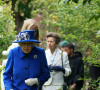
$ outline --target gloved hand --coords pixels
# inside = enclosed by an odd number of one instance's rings
[[[63,71],[61,72],[65,73],[65,69],[63,67],[59,66],[54,66],[53,65],[52,70],[59,71]]]
[[[52,66],[50,65],[48,66],[50,71],[52,70]]]
[[[4,88],[2,88],[2,90],[7,90]]]
[[[33,86],[35,84],[39,85],[38,84],[38,79],[36,78],[32,78],[25,80],[25,83],[29,86]]]

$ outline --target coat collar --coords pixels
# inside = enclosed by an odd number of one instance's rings
[[[54,50],[56,50],[56,55],[54,60],[53,65],[57,65],[56,64],[61,58],[61,54],[62,52],[58,47]],[[47,51],[46,49],[46,53],[48,56],[51,52],[49,48]],[[50,64],[50,61],[48,59],[48,64]]]
[[[21,47],[19,45],[18,55],[19,53],[20,58],[29,57],[34,58],[34,54],[36,51],[36,50],[33,45],[32,51],[28,54],[23,53]]]
[[[53,66],[56,65],[57,62],[61,59],[61,55],[62,51],[58,48],[56,48],[57,51],[56,56],[53,63]]]
[[[57,50],[57,53],[62,53],[62,52],[58,47],[54,50]],[[50,49],[47,49],[46,51],[48,54],[51,53]]]

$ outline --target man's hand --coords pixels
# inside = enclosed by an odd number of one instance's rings
[[[33,86],[34,84],[38,85],[38,79],[36,78],[31,78],[26,80],[25,79],[25,83],[29,86]]]

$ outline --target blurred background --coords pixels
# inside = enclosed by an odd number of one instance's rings
[[[75,50],[82,52],[83,56],[85,72],[85,81],[88,81],[89,78],[88,63],[98,65],[96,66],[100,66],[100,0],[0,0],[0,66],[3,60],[5,59],[9,56],[3,56],[2,53],[5,50],[11,45],[16,36],[20,31],[22,27],[24,20],[29,19],[33,19],[38,23],[40,38],[41,43],[40,46],[41,47],[45,49],[46,49],[46,40],[45,36],[47,32],[54,32],[58,33],[61,37],[62,41],[65,40],[72,43],[76,46]],[[0,67],[0,70],[5,69],[1,66]],[[87,55],[87,51],[90,50],[89,53],[89,55]]]

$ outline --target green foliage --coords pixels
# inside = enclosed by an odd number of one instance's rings
[[[91,4],[86,4],[84,7],[81,0],[77,3],[72,2],[66,3],[64,3],[64,0],[47,0],[49,1],[41,0],[37,0],[30,3],[35,3],[34,8],[32,9],[34,9],[32,13],[33,15],[37,13],[42,13],[43,17],[43,22],[41,23],[45,26],[45,30],[48,32],[49,31],[53,31],[59,33],[61,35],[62,39],[68,40],[70,42],[76,43],[78,47],[82,47],[78,49],[84,53],[85,53],[85,48],[88,46],[90,46],[92,50],[92,55],[91,53],[92,60],[88,62],[95,63],[94,60],[98,60],[99,53],[97,55],[97,52],[99,52],[96,48],[100,48],[100,45],[98,41],[97,32],[99,31],[100,27],[100,22],[99,20],[91,19],[93,21],[90,21],[90,19],[93,15],[95,13],[99,12],[100,10],[97,2],[100,0],[92,1]],[[40,3],[39,4],[39,5],[36,4]]]
[[[4,68],[1,64],[0,67],[0,74],[1,72],[5,67],[4,65]]]
[[[33,14],[39,13],[43,15],[43,20],[41,24],[43,25],[44,29],[48,32],[57,32],[61,36],[62,40],[66,40],[72,43],[75,43],[77,47],[76,50],[80,50],[83,54],[83,59],[85,63],[89,62],[88,63],[96,65],[96,66],[100,66],[100,53],[99,55],[100,49],[100,37],[99,33],[97,36],[97,33],[100,29],[100,22],[99,18],[100,8],[99,0],[84,0],[84,3],[83,0],[79,0],[78,3],[71,2],[71,0],[66,0],[70,2],[66,3],[65,0],[48,0],[47,1],[43,0],[38,0],[30,3],[35,3],[32,14],[35,15]],[[86,81],[89,75],[88,73],[87,75],[88,69],[88,65],[85,65],[86,69],[85,70],[85,79]],[[89,57],[86,56],[86,50],[89,49],[91,50],[90,54],[91,53]]]
[[[3,50],[7,49],[7,47],[11,44],[13,39],[14,39],[15,35],[15,30],[14,32],[15,26],[13,15],[13,12],[11,10],[11,2],[10,2],[7,4],[5,4],[5,2],[1,0],[0,1],[0,56],[1,58],[1,54]]]
[[[91,21],[93,19],[98,20],[100,17],[100,1],[99,0],[95,0],[96,4],[97,2],[97,8],[98,6],[99,10],[98,12],[93,14],[89,20]],[[94,0],[72,0],[73,1],[73,2],[78,3],[81,1],[82,1],[83,6],[84,5],[88,4],[92,4],[90,3],[95,1]],[[71,0],[67,0],[65,0],[65,3],[69,3]]]
[[[31,17],[32,6],[34,5],[30,4],[31,0],[16,0],[15,3],[15,8],[14,8],[17,13],[18,11],[23,18],[24,16],[24,19],[28,18],[32,18]]]
[[[21,13],[20,14],[26,18],[30,18],[32,13],[32,16],[36,15],[34,14],[39,14],[43,16],[43,19],[41,23],[42,29],[44,29],[44,32],[40,33],[41,34],[43,35],[43,40],[44,40],[42,44],[45,43],[44,36],[45,36],[45,31],[47,32],[57,32],[61,36],[62,40],[66,40],[68,41],[76,44],[78,48],[76,48],[76,50],[80,50],[83,54],[83,59],[85,63],[88,62],[92,64],[99,65],[100,67],[100,53],[99,55],[100,49],[100,34],[97,34],[97,33],[100,29],[100,0],[15,0],[16,2],[15,9],[16,13],[17,11]],[[3,10],[1,11],[0,12],[0,47],[1,45],[0,51],[0,55],[3,50],[7,48],[13,39],[15,35],[14,28],[15,28],[14,19],[12,16],[13,13],[10,8],[11,8],[11,2],[7,3],[9,4],[7,5],[1,0],[0,1],[0,11],[3,6]],[[86,57],[86,50],[89,49],[91,50],[91,53],[89,57]],[[88,76],[87,74],[88,70],[85,64],[86,71],[85,69],[85,75]],[[86,78],[87,80],[87,77]]]
[[[65,0],[65,2],[69,3],[70,1],[74,1],[72,2],[78,3],[80,1],[82,1],[82,0]],[[89,3],[90,4],[92,0],[83,0],[83,6],[84,5],[87,3]]]

